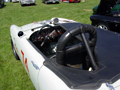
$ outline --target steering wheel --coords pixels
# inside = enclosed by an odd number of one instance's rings
[[[55,27],[51,27],[53,26],[46,24],[48,25],[43,26],[37,34],[38,37],[41,30],[42,32],[43,28],[48,27],[52,28],[52,29],[51,33],[50,33],[46,35],[42,38],[42,43],[40,45],[41,47],[47,42],[54,38],[54,34],[58,35],[59,37],[59,34],[57,30],[55,29],[53,28]]]
[[[97,39],[97,32],[95,28],[89,25],[87,25],[79,24],[79,25],[70,30],[67,30],[60,38],[58,42],[56,54],[57,63],[63,65],[65,65],[65,61],[64,59],[66,55],[66,53],[72,52],[73,53],[79,50],[82,50],[86,48],[88,54],[93,68],[94,70],[97,69],[97,63],[96,65],[95,61],[93,57],[93,54],[91,50],[91,48],[95,48],[96,43]],[[81,38],[82,38],[83,44],[78,45],[74,45],[74,46],[69,48],[69,49],[66,50],[65,48],[67,43],[71,38],[76,36],[77,35],[80,34]],[[84,34],[84,33],[88,33],[89,34],[89,38],[88,43]]]
[[[34,33],[30,36],[30,40],[33,42],[38,42],[39,41],[39,37],[41,32],[43,29],[43,28],[48,27],[53,28],[53,27],[47,24],[43,26],[42,26],[39,31],[38,31]],[[45,38],[44,36],[43,40]]]
[[[49,39],[50,41],[51,36],[50,38],[50,34],[47,34],[49,35],[45,35],[42,39],[42,42],[40,46],[43,46],[45,42],[46,43]],[[48,27],[53,28],[51,25],[47,24],[43,26],[42,27],[37,33],[37,37],[39,37],[40,32],[44,29],[42,28]]]

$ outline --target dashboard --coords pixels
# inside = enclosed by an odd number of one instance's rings
[[[65,31],[65,30],[58,26],[53,27],[49,26],[45,26],[47,27],[43,27],[39,30],[35,32],[31,35],[29,39],[39,50],[43,52],[43,54],[48,55],[57,53],[56,52],[56,46],[58,41],[61,36]]]

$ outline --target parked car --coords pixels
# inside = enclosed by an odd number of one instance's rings
[[[103,6],[109,6],[111,6],[107,3],[103,3],[106,1],[104,0],[104,2],[100,2],[99,10],[95,11],[97,10],[93,9],[94,11],[94,15],[91,16],[90,19],[92,21],[92,25],[96,26],[100,28],[113,31],[118,32],[120,33],[120,29],[119,31],[120,27],[120,13],[119,8],[117,12],[117,9],[114,8],[118,6],[120,6],[118,3],[116,6],[113,6],[115,7],[110,10],[108,9],[110,8],[106,8],[105,10],[105,7],[104,8],[103,10]]]
[[[4,0],[0,0],[0,7],[1,9],[4,5]]]
[[[90,18],[90,20],[93,22],[91,24],[94,26],[98,27],[102,29],[109,30],[120,33],[120,15],[119,17],[120,13],[118,15],[117,12],[114,13],[117,13],[110,16],[106,15],[107,16],[103,15],[92,15]]]
[[[82,0],[62,0],[62,2],[73,3],[78,3]]]
[[[100,1],[99,5],[95,6],[93,9],[93,14],[100,14],[104,15],[110,13],[112,13],[114,11],[120,11],[120,0],[100,0]]]
[[[21,6],[26,5],[30,5],[31,4],[35,5],[35,0],[20,0]]]
[[[60,18],[53,18],[50,20],[48,20],[37,22],[32,23],[19,27],[13,24],[10,28],[11,43],[14,55],[15,55],[16,59],[20,59],[22,63],[36,90],[110,90],[108,89],[115,90],[120,90],[120,54],[119,56],[120,48],[120,34],[117,34],[112,32],[97,28],[93,26],[84,24],[71,20]]]
[[[10,0],[14,3],[15,2],[19,2],[19,0]]]
[[[41,2],[46,4],[55,3],[59,3],[59,0],[41,0]]]

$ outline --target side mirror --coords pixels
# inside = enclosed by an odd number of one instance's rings
[[[24,34],[23,31],[19,31],[18,34],[19,37],[23,35]]]

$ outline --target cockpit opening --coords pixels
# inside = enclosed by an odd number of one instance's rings
[[[69,38],[68,39],[70,40],[63,42],[59,42],[60,37],[66,33],[67,31],[58,25],[54,26],[46,25],[44,26],[40,29],[40,30],[33,33],[30,37],[30,41],[43,53],[46,57],[50,59],[55,59],[56,57],[56,61],[61,58],[62,59],[64,59],[64,64],[61,64],[68,67],[77,68],[85,70],[90,70],[88,69],[94,70],[90,68],[93,66],[92,65],[88,54],[86,48],[85,50],[84,42],[82,41],[80,33],[76,34],[75,38],[74,36]],[[91,48],[93,56],[95,59],[94,47],[92,46]],[[60,47],[63,47],[63,51],[56,50]],[[66,35],[63,39],[67,37],[67,33]],[[65,54],[62,56],[60,55]],[[62,54],[60,53],[63,52]],[[59,47],[58,45],[59,43]],[[82,46],[84,47],[81,47]],[[80,48],[82,49],[79,49]],[[59,63],[59,60],[58,61]]]

